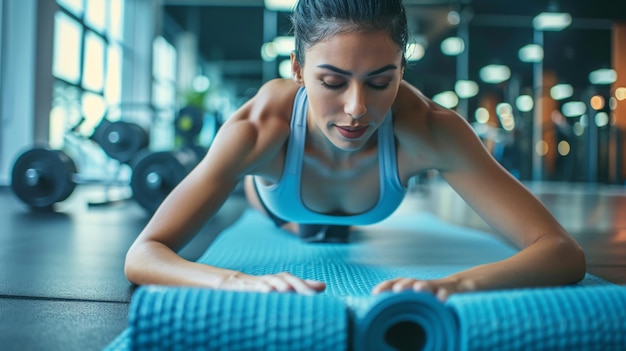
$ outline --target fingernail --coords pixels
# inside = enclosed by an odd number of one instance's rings
[[[442,290],[438,291],[437,296],[438,300],[442,301],[443,302],[447,299],[448,295],[447,291],[444,289],[440,289]]]
[[[419,291],[423,291],[425,287],[426,286],[422,283],[414,283],[413,286],[413,290],[419,292]]]

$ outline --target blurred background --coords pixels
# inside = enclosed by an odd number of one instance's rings
[[[0,209],[0,312],[0,340],[3,350],[100,350],[126,328],[128,307],[134,288],[123,274],[124,255],[165,196],[193,168],[208,149],[221,125],[265,82],[276,77],[290,77],[287,58],[294,45],[290,30],[289,11],[294,1],[246,0],[0,0]],[[626,0],[404,0],[411,34],[406,79],[440,104],[464,116],[499,163],[528,186],[586,250],[588,271],[617,284],[626,283]],[[399,211],[428,211],[451,223],[493,232],[451,188],[427,175],[417,178]],[[248,207],[239,189],[180,253],[185,259],[196,260],[216,236]]]
[[[184,172],[206,151],[220,125],[266,81],[276,77],[290,77],[288,56],[294,45],[290,30],[289,11],[295,1],[245,0],[1,0],[1,65],[0,184],[8,186],[16,175],[32,185],[46,172],[32,165],[33,160],[62,163],[73,177],[71,183],[91,182],[130,183],[135,165],[157,152],[164,152]],[[626,122],[626,2],[617,0],[530,0],[522,2],[483,0],[404,0],[410,29],[409,65],[404,78],[442,105],[457,111],[469,121],[497,160],[520,180],[623,185],[626,178],[626,157],[624,153]],[[174,182],[179,178],[150,170],[160,159],[142,168],[142,182],[157,189],[165,181]],[[18,156],[41,144],[44,149],[61,151],[71,160],[59,161],[59,155],[32,156],[15,171]],[[173,150],[192,150],[196,157],[187,164]]]

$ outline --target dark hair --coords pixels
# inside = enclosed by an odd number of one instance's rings
[[[403,64],[405,64],[404,56],[408,40],[408,32],[406,14],[401,0],[299,0],[295,7],[291,17],[295,39],[295,56],[299,63],[304,64],[304,51],[309,47],[336,34],[355,31],[368,32],[375,32],[384,30],[389,32],[394,42],[398,44],[403,55]]]

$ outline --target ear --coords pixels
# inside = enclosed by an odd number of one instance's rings
[[[294,81],[300,85],[304,84],[302,76],[303,76],[302,67],[298,60],[296,59],[295,52],[291,52],[290,57],[292,72],[292,74]]]

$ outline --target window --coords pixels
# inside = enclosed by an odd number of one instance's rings
[[[106,112],[107,108],[120,103],[121,95],[121,79],[124,50],[123,32],[124,0],[57,0],[59,9],[55,16],[52,71],[56,81],[53,88],[53,100],[50,115],[50,146],[54,148],[70,149],[81,140],[69,136],[68,129],[82,121],[77,131],[80,136],[89,137]],[[88,143],[83,143],[78,149],[91,154],[76,161],[84,172],[89,173],[89,169],[102,169],[98,165],[105,157],[103,151],[96,147],[89,151]]]
[[[170,149],[174,147],[174,129],[173,129],[175,114],[173,110],[177,104],[176,97],[177,52],[174,46],[163,37],[159,36],[153,41],[153,51],[152,74],[153,78],[152,85],[152,104],[158,112],[160,118],[155,119],[152,130],[153,138],[152,146],[156,149]]]

